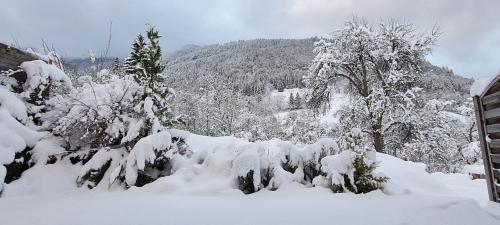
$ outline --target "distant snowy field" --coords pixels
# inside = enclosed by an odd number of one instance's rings
[[[282,186],[276,191],[262,190],[254,194],[246,195],[232,187],[230,171],[224,171],[223,160],[214,159],[211,167],[186,167],[171,176],[161,178],[156,181],[141,188],[134,187],[123,192],[118,186],[108,187],[104,182],[92,190],[76,187],[75,181],[80,171],[78,167],[63,161],[52,165],[37,165],[24,173],[22,178],[7,185],[0,202],[0,224],[10,225],[23,224],[51,225],[88,224],[118,225],[161,224],[190,225],[200,224],[229,225],[281,224],[285,225],[302,224],[376,224],[386,225],[417,224],[461,225],[500,224],[500,205],[487,202],[486,186],[484,180],[470,180],[468,176],[463,174],[427,174],[424,164],[408,162],[383,154],[377,154],[377,158],[380,162],[379,172],[391,178],[383,190],[360,195],[348,194],[334,194],[329,189],[320,187],[307,187],[293,182]],[[247,144],[247,141],[231,137],[207,137],[191,134],[185,139],[194,152],[210,151],[216,149],[230,149]],[[273,146],[274,141],[262,142],[268,146]]]

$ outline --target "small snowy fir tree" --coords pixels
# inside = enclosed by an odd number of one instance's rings
[[[296,103],[295,104],[295,99],[292,92],[291,94],[290,92],[289,99],[288,103],[289,109],[295,109]]]
[[[297,91],[295,98],[295,108],[297,109],[301,109],[302,107],[302,100],[298,92]]]
[[[375,151],[365,147],[363,143],[363,139],[361,130],[357,128],[353,128],[345,137],[344,142],[344,150],[340,155],[327,156],[321,161],[323,170],[331,181],[329,186],[332,191],[337,193],[349,191],[357,194],[362,193],[366,193],[377,189],[381,189],[388,178],[374,174],[374,172],[377,166],[375,154]]]
[[[161,61],[161,49],[159,43],[160,36],[154,27],[150,26],[147,33],[145,41],[140,34],[132,46],[132,51],[125,64],[126,76],[117,76],[101,85],[89,85],[82,91],[97,90],[94,98],[89,98],[102,104],[86,104],[81,110],[90,112],[101,122],[96,126],[99,135],[92,135],[92,142],[102,139],[106,141],[90,147],[94,148],[103,147],[90,154],[91,159],[86,162],[77,183],[81,186],[95,187],[103,177],[107,170],[113,171],[108,177],[111,184],[117,180],[125,181],[126,186],[142,186],[162,176],[170,175],[172,171],[172,160],[179,155],[184,155],[186,151],[180,151],[172,141],[172,137],[167,128],[178,121],[172,114],[168,101],[173,97],[173,91],[165,86],[163,72],[165,67]],[[74,123],[71,117],[69,123],[63,123],[64,127]],[[101,108],[89,111],[87,108],[96,106]],[[107,90],[110,94],[105,94],[107,88],[117,90]],[[111,113],[101,113],[105,111]]]
[[[145,58],[145,49],[144,51],[146,44],[143,35],[139,34],[136,39],[132,45],[132,51],[130,52],[130,56],[125,59],[124,65],[124,69],[126,73],[131,74],[136,74],[140,69],[139,64],[140,66],[141,61]]]
[[[125,64],[125,71],[130,74],[136,83],[143,88],[142,94],[139,98],[138,109],[138,117],[145,119],[138,135],[131,139],[121,140],[135,144],[141,138],[147,135],[156,133],[166,127],[170,126],[179,121],[174,118],[167,102],[173,97],[173,90],[165,86],[163,72],[165,68],[161,60],[162,55],[159,40],[160,36],[154,26],[150,26],[147,32],[147,43],[140,34],[132,45],[132,50]]]

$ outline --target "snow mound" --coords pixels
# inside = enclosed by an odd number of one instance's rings
[[[168,149],[171,144],[171,134],[167,131],[163,131],[148,136],[143,138],[138,141],[130,152],[127,159],[126,170],[126,174],[125,176],[127,185],[134,185],[137,179],[138,174],[138,170],[144,170],[146,163],[153,163],[156,157],[156,152],[159,150]]]
[[[0,191],[2,191],[3,181],[5,180],[6,172],[6,168],[2,165],[11,163],[15,159],[15,154],[22,151],[27,147],[33,147],[44,134],[35,131],[29,128],[22,124],[18,121],[4,108],[0,108]]]
[[[72,84],[70,78],[60,69],[54,65],[48,64],[41,60],[35,60],[33,61],[29,61],[23,62],[19,67],[24,70],[27,74],[27,78],[24,89],[28,91],[28,93],[40,87],[45,87],[50,84],[48,83],[52,80],[64,83],[66,85],[71,88]]]
[[[4,109],[11,115],[19,121],[23,123],[26,123],[28,118],[27,114],[27,110],[25,104],[13,93],[3,87],[0,86],[0,109]]]
[[[438,180],[431,176],[426,170],[426,165],[422,163],[409,162],[386,154],[378,153],[376,157],[379,162],[379,167],[375,170],[389,177],[389,181],[385,184],[384,192],[388,194],[433,194],[446,195],[449,189]]]

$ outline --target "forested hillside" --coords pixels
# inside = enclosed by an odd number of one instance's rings
[[[200,46],[188,46],[168,56],[168,63],[166,71],[170,80],[175,83],[183,85],[185,81],[188,86],[197,83],[197,79],[207,75],[215,74],[221,77],[226,77],[236,80],[235,88],[248,95],[263,94],[269,87],[279,90],[286,88],[299,88],[304,87],[302,79],[309,71],[310,63],[315,56],[313,52],[315,42],[320,39],[314,38],[307,39],[262,39],[232,42],[220,45]],[[456,93],[466,94],[473,80],[454,74],[451,69],[438,67],[428,63],[424,68],[427,76],[422,79],[422,87],[430,91]]]

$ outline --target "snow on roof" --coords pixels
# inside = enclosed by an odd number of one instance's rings
[[[492,83],[500,78],[500,72],[495,76],[486,77],[475,80],[470,89],[470,96],[472,97],[476,96],[480,96],[482,95],[488,90]]]

